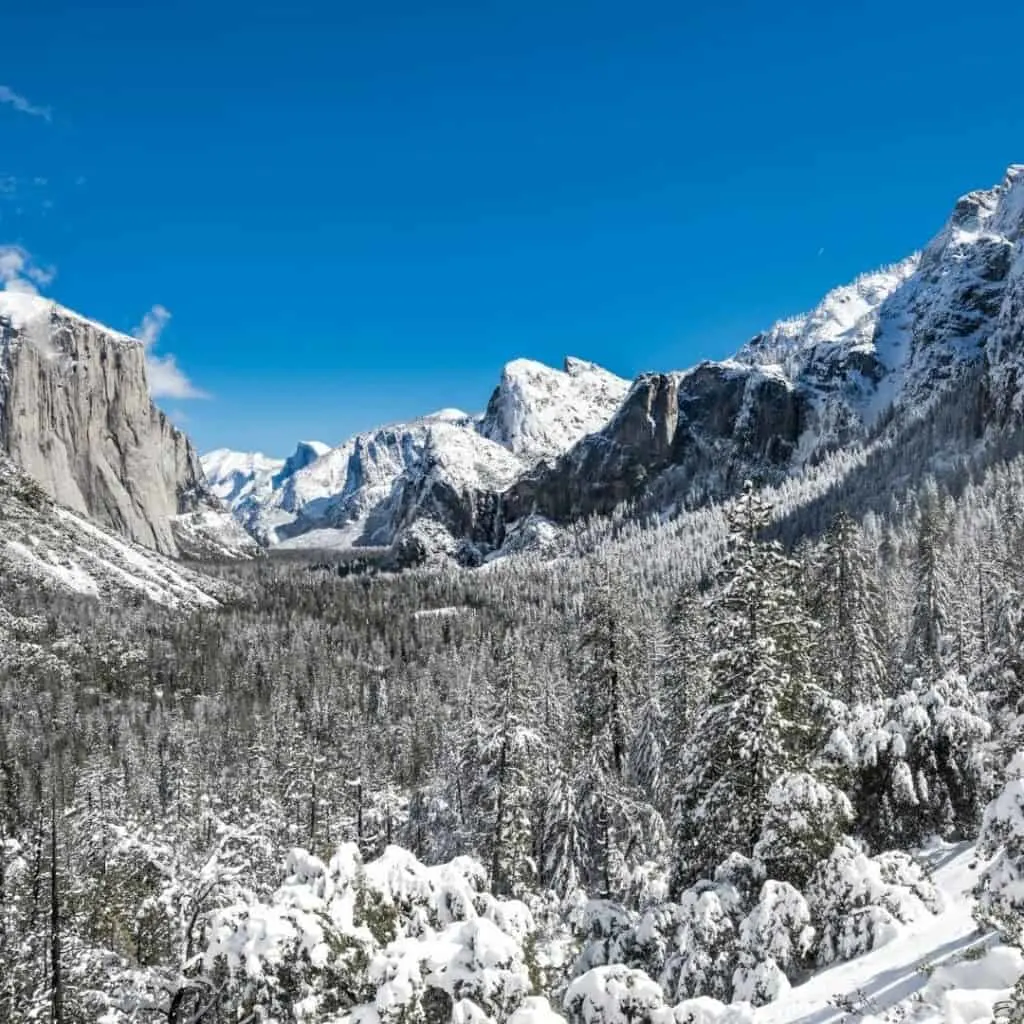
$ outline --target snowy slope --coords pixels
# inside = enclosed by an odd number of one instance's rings
[[[637,380],[610,421],[559,458],[518,481],[502,499],[502,526],[534,514],[561,524],[609,513],[623,505],[663,514],[730,497],[748,478],[779,487],[839,449],[853,450],[886,434],[886,442],[899,447],[913,426],[943,403],[949,431],[981,429],[981,424],[1004,427],[1024,410],[1024,166],[1014,165],[998,186],[961,197],[943,228],[921,253],[832,290],[811,313],[778,322],[746,343],[732,360],[703,363],[683,373],[645,374]],[[949,461],[942,439],[936,437],[929,458]]]
[[[944,910],[940,914],[903,927],[898,936],[884,946],[858,958],[823,970],[779,999],[754,1011],[757,1024],[837,1024],[848,1017],[850,1011],[832,1004],[838,995],[860,1004],[862,1014],[879,1014],[900,1004],[917,1005],[925,1016],[944,1019],[946,981],[967,989],[972,980],[969,963],[962,965],[956,976],[930,971],[934,968],[948,968],[970,950],[994,944],[994,937],[980,934],[972,917],[974,901],[970,893],[981,872],[972,843],[954,847],[940,846],[929,854],[935,868],[934,880],[943,898]],[[1009,989],[1024,966],[1017,954],[1004,951],[1001,955],[1014,972],[1005,987]],[[977,961],[977,975],[989,986],[993,964]]]
[[[858,434],[871,429],[893,406],[917,412],[940,395],[944,384],[954,381],[965,367],[983,361],[988,340],[1006,317],[1019,322],[1020,309],[1011,309],[1015,282],[1024,271],[1024,166],[1014,164],[998,186],[961,196],[946,224],[922,252],[831,291],[811,313],[779,322],[746,344],[736,358],[752,365],[778,365],[793,385],[808,395],[814,413],[802,451],[811,456],[839,440],[836,427],[850,427]]]
[[[190,571],[150,550],[104,530],[84,517],[52,503],[34,483],[8,460],[0,457],[0,572],[6,583],[19,583],[37,589],[49,589],[104,599],[145,598],[162,605],[174,607],[214,606],[225,588],[219,582]]]

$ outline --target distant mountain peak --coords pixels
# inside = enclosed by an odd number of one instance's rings
[[[499,384],[492,395],[480,426],[483,435],[529,461],[554,457],[566,450],[587,434],[599,429],[610,419],[628,391],[629,383],[594,364],[569,356],[562,371],[530,359],[516,359],[505,365]]]

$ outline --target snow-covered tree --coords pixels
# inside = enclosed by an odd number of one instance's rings
[[[507,637],[502,643],[492,680],[488,683],[482,708],[475,778],[467,781],[482,835],[478,847],[489,866],[494,892],[506,895],[532,883],[537,873],[533,858],[535,824],[531,816],[537,779],[536,768],[542,745],[537,726],[537,696],[521,663],[515,638]]]
[[[804,771],[780,775],[768,791],[760,836],[754,849],[754,858],[762,864],[766,877],[789,883],[799,889],[803,888],[820,861],[827,858],[853,821],[854,813],[849,800],[841,791]]]
[[[842,511],[833,520],[824,538],[812,570],[812,609],[821,627],[818,637],[820,663],[816,666],[824,685],[849,705],[882,697],[887,685],[887,644],[884,632],[885,622],[876,566],[872,563],[856,523],[848,513]]]
[[[730,511],[730,547],[723,566],[721,587],[710,603],[712,656],[709,704],[697,721],[683,769],[676,801],[678,885],[706,875],[733,851],[750,856],[760,835],[768,791],[782,773],[806,767],[818,744],[818,692],[810,677],[811,623],[795,596],[795,566],[775,543],[761,538],[771,511],[751,486]]]

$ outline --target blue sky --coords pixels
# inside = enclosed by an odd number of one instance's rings
[[[557,364],[565,353],[591,358],[626,376],[726,355],[770,321],[812,305],[828,287],[915,250],[936,231],[959,193],[997,182],[1007,164],[1024,159],[1019,42],[1024,35],[1024,4],[1005,4],[984,19],[962,4],[892,0],[842,4],[551,0],[270,4],[183,0],[173,5],[36,0],[0,12],[0,240],[57,273],[44,292],[96,319],[131,331],[150,310],[154,352],[173,359],[204,398],[160,398],[205,449],[222,445],[285,454],[300,436],[336,443],[356,430],[446,406],[481,409],[506,360],[524,355]]]

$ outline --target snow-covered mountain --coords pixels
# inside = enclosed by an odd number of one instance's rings
[[[662,510],[733,494],[745,478],[776,484],[840,447],[868,442],[885,430],[893,439],[945,403],[951,420],[964,418],[973,400],[976,433],[1002,425],[1014,410],[1019,414],[1024,341],[1024,165],[1014,165],[999,186],[962,197],[941,232],[918,254],[831,291],[811,313],[779,322],[743,345],[734,360],[702,363],[688,371],[645,375],[637,380],[616,416],[600,431],[584,439],[554,463],[522,478],[502,498],[502,523],[538,514],[560,522],[607,512],[624,502]],[[935,438],[928,458],[942,460],[941,443]]]
[[[229,505],[237,504],[253,495],[272,490],[274,477],[280,473],[287,460],[267,457],[261,453],[243,453],[224,448],[213,451],[203,456],[201,462],[207,481],[213,494]]]
[[[479,510],[487,520],[487,508],[477,510],[483,496],[500,493],[540,460],[557,456],[608,420],[628,390],[628,382],[591,363],[569,357],[562,371],[522,358],[508,364],[482,418],[449,408],[405,423],[397,423],[356,435],[333,449],[304,441],[289,460],[269,459],[262,455],[219,450],[203,456],[202,463],[213,492],[229,504],[239,521],[264,543],[289,547],[390,546],[405,531],[428,530],[420,540],[426,547],[447,549],[481,530]],[[441,529],[421,525],[428,521]]]
[[[223,555],[251,550],[250,540],[228,518],[222,506],[207,491],[199,461],[189,439],[150,400],[143,348],[140,341],[104,327],[37,295],[7,290],[0,291],[0,453],[6,454],[52,498],[73,511],[164,554]]]
[[[562,372],[525,359],[508,363],[481,419],[452,410],[358,435],[294,472],[279,461],[217,451],[202,460],[208,476],[242,522],[265,543],[295,545],[390,545],[417,534],[415,546],[450,551],[468,544],[484,555],[524,522],[561,524],[626,505],[663,512],[728,496],[748,477],[776,485],[842,447],[867,444],[884,433],[894,439],[945,403],[957,407],[946,419],[963,421],[973,401],[976,433],[1020,414],[1024,363],[1024,165],[1013,165],[998,186],[961,197],[944,227],[921,252],[830,291],[811,312],[778,322],[740,347],[735,358],[675,372],[644,374],[631,385],[590,363],[569,358]]]
[[[513,360],[504,367],[500,384],[493,394],[479,429],[481,434],[508,449],[528,462],[560,455],[583,437],[601,428],[619,405],[628,390],[629,383],[593,363],[569,357],[560,371],[528,359]]]

